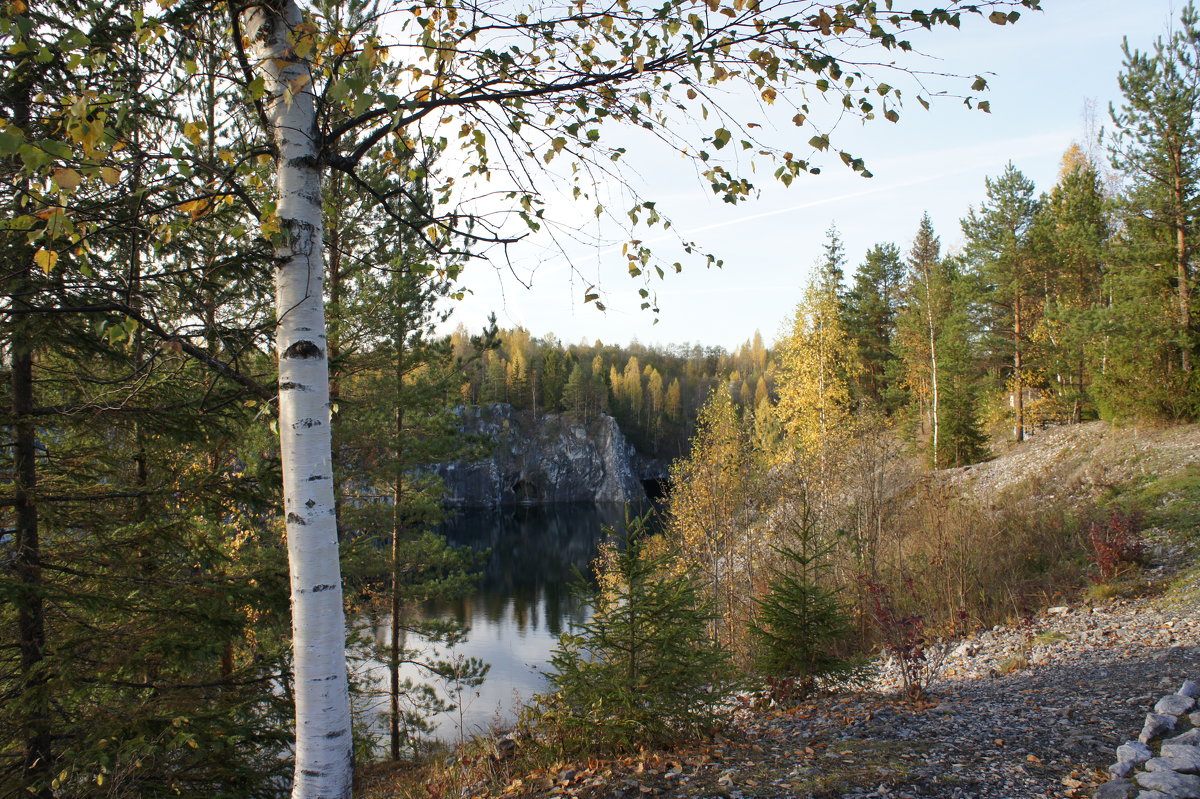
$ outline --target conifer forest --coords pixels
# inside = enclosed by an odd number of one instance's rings
[[[413,636],[454,643],[469,631],[417,615],[419,604],[469,590],[480,559],[436,532],[447,513],[433,464],[479,461],[492,442],[460,431],[459,407],[505,403],[527,417],[554,414],[584,428],[611,415],[638,456],[670,476],[653,521],[633,513],[596,559],[588,622],[564,635],[549,664],[549,686],[521,718],[552,758],[629,751],[710,735],[729,699],[752,684],[781,703],[863,681],[873,656],[1024,613],[1101,563],[1113,579],[1134,556],[1120,547],[1137,514],[1104,506],[1034,514],[1019,500],[978,506],[925,480],[931,473],[979,464],[1053,426],[1183,425],[1200,421],[1200,299],[1193,298],[1200,233],[1200,17],[1190,3],[1156,42],[1128,42],[1102,137],[1064,151],[1055,184],[1035,186],[1015,161],[988,179],[953,231],[912,210],[911,237],[848,253],[836,222],[828,227],[819,264],[796,266],[795,311],[784,330],[749,330],[741,347],[575,341],[518,327],[466,326],[454,317],[480,263],[499,264],[523,238],[578,232],[554,214],[564,197],[623,233],[611,286],[579,285],[586,313],[603,313],[607,290],[636,292],[646,315],[658,313],[655,287],[713,265],[753,281],[754,266],[680,237],[662,204],[625,181],[622,131],[637,130],[695,166],[700,190],[733,205],[752,201],[759,183],[820,182],[822,167],[871,176],[866,161],[818,121],[825,106],[884,135],[903,114],[987,112],[986,80],[883,67],[935,36],[963,36],[969,26],[1038,25],[1039,0],[948,1],[938,8],[865,0],[843,3],[742,0],[520,2],[331,0],[0,1],[0,797],[349,797],[362,766],[418,759],[412,733],[446,701],[401,675]],[[348,656],[376,658],[390,673],[380,735],[367,735]],[[486,677],[486,663],[432,661],[420,668],[469,688]],[[369,611],[391,621],[389,641],[367,641],[353,621]],[[923,692],[922,660],[901,658],[912,698]],[[784,127],[738,119],[743,97]],[[672,235],[687,258],[677,263],[651,244]]]

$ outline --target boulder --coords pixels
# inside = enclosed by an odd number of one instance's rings
[[[1200,776],[1182,774],[1168,770],[1158,770],[1137,773],[1134,779],[1140,787],[1154,791],[1158,791],[1180,799],[1200,799]]]
[[[1177,721],[1177,717],[1173,715],[1160,713],[1151,713],[1146,716],[1144,725],[1138,740],[1143,743],[1147,743],[1158,738],[1175,729]]]
[[[1194,707],[1196,703],[1195,699],[1181,694],[1176,693],[1164,696],[1158,700],[1154,707],[1154,712],[1178,716],[1186,713]]]

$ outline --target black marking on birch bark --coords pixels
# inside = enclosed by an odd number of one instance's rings
[[[312,255],[314,250],[315,226],[307,221],[296,218],[289,218],[285,220],[289,233],[290,249],[293,255]]]
[[[313,587],[311,590],[312,593],[318,593],[334,589],[338,586],[331,584],[321,584]]]
[[[324,480],[329,479],[327,476],[318,474],[317,475],[313,475],[308,478],[309,483],[310,482]]]
[[[293,158],[288,160],[288,165],[294,168],[315,169],[318,167],[318,161],[316,157],[311,155],[306,155]]]
[[[319,358],[323,356],[322,350],[312,341],[301,339],[291,344],[284,352],[281,357],[285,359],[299,358],[303,359],[314,358]]]
[[[310,777],[320,777],[324,776],[324,772],[319,770],[307,769],[302,769],[301,771],[302,775]]]
[[[289,523],[297,524],[302,526],[307,524],[306,520],[292,511],[287,514],[286,521]]]
[[[298,390],[305,391],[309,390],[308,386],[290,381],[279,384],[279,391]]]
[[[345,729],[328,732],[323,737],[327,739],[335,739],[341,737],[347,733]]]
[[[315,506],[316,504],[315,500],[311,499],[310,499],[305,502],[305,506],[311,509],[311,508]]]
[[[299,429],[303,428],[306,429],[321,426],[322,423],[318,420],[310,418],[306,418],[297,421],[291,425],[293,429]]]

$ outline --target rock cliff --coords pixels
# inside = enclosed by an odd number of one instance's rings
[[[515,411],[509,404],[495,404],[460,409],[464,432],[493,440],[494,448],[491,457],[477,462],[439,464],[433,467],[446,483],[445,503],[459,507],[491,507],[514,504],[544,504],[562,502],[637,502],[647,497],[639,475],[633,464],[636,454],[611,416],[601,415],[586,424],[558,414],[536,416]]]

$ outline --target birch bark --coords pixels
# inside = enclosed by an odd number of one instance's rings
[[[345,658],[345,628],[332,472],[329,379],[323,291],[322,201],[315,105],[308,62],[296,55],[288,36],[303,20],[295,0],[271,0],[248,12],[246,32],[257,65],[267,84],[266,108],[271,138],[276,149],[277,211],[280,227],[276,247],[276,347],[279,359],[279,425],[292,605],[296,727],[294,799],[350,799],[352,778],[352,738]]]

